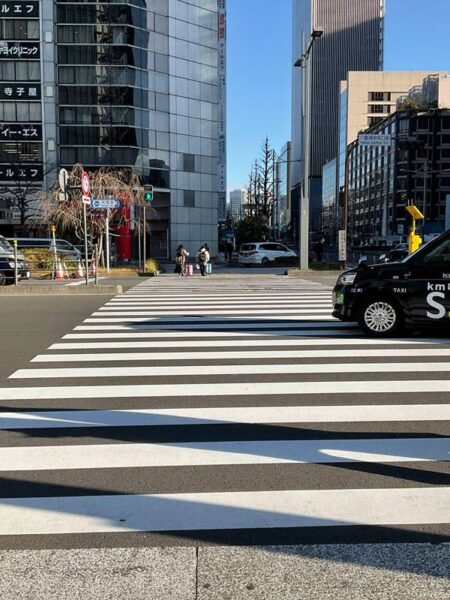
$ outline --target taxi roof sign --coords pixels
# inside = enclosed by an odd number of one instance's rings
[[[410,205],[405,207],[407,211],[411,216],[412,218],[417,220],[420,219],[424,219],[424,215],[422,213],[417,207],[413,205]]]

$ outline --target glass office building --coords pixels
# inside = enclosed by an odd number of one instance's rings
[[[129,0],[125,1],[57,0],[41,4],[42,59],[43,113],[47,159],[60,167],[70,168],[79,161],[87,170],[103,167],[130,168],[140,175],[143,183],[153,184],[155,190],[150,241],[152,254],[163,257],[169,255],[180,242],[193,249],[207,240],[215,250],[217,239],[218,193],[224,185],[225,160],[222,154],[219,167],[218,141],[225,123],[225,108],[222,106],[222,123],[217,122],[225,84],[225,63],[219,64],[220,49],[225,47],[225,0]]]

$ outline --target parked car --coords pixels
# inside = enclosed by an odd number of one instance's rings
[[[14,258],[14,247],[2,236],[0,236],[0,286],[14,283],[14,273],[15,269]],[[20,252],[17,255],[17,261],[18,275],[19,279],[29,279],[31,276],[31,272],[30,267],[24,256]]]
[[[53,238],[7,238],[8,242],[12,243],[13,239],[17,239],[17,244],[19,249],[42,249],[53,250]],[[81,252],[72,244],[66,240],[60,239],[56,239],[56,250],[58,254],[74,260],[79,260],[81,257]]]
[[[239,254],[239,264],[246,266],[257,265],[263,265],[280,260],[288,258],[294,258],[298,256],[294,251],[279,243],[275,242],[256,242],[254,243],[248,243],[241,246]]]

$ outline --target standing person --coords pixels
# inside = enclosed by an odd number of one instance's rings
[[[178,273],[179,277],[183,276],[185,268],[186,260],[189,255],[189,253],[184,249],[183,245],[179,245],[176,252],[176,261],[175,272]]]
[[[201,274],[202,276],[206,276],[206,266],[210,259],[210,255],[208,250],[207,248],[207,244],[204,244],[200,249],[197,254],[196,256],[196,260],[199,265]]]

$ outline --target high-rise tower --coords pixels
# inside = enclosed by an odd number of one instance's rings
[[[385,0],[293,0],[293,64],[301,57],[310,40],[312,31],[319,26],[324,28],[324,36],[316,41],[310,56],[312,75],[311,123],[310,172],[311,228],[318,229],[320,225],[321,193],[321,176],[323,164],[335,158],[339,123],[339,103],[340,81],[345,79],[348,71],[376,71],[383,68],[383,29]],[[300,195],[300,186],[303,179],[303,124],[302,77],[300,68],[293,68],[292,113],[292,171],[292,198],[293,204],[292,219],[295,224],[298,219],[298,206]]]

